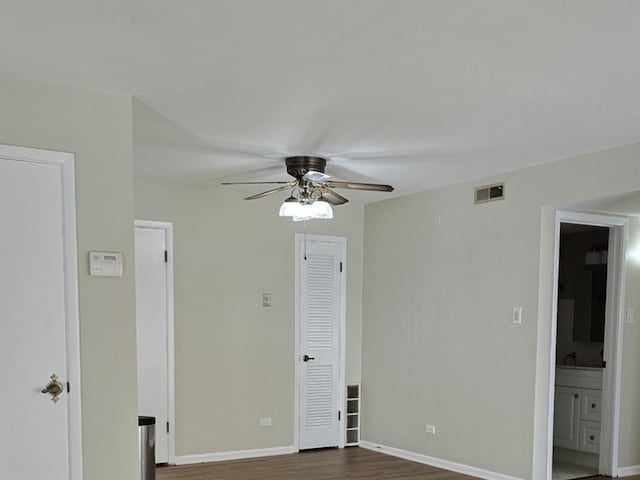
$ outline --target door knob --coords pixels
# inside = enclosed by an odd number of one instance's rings
[[[47,394],[51,395],[51,399],[55,404],[59,400],[59,396],[63,393],[64,389],[64,385],[60,382],[56,374],[54,373],[50,376],[50,381],[41,392],[43,394]]]
[[[305,354],[302,359],[304,362],[308,362],[310,360],[315,360],[315,357],[310,357],[309,355]]]

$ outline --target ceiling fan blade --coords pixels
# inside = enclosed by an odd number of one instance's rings
[[[257,181],[255,182],[222,182],[221,185],[245,185],[274,184],[286,184],[290,186],[291,182],[283,181],[261,182]]]
[[[361,190],[376,191],[387,192],[391,192],[395,189],[390,185],[381,184],[363,183],[354,182],[332,181],[327,181],[324,185],[331,188],[340,188]]]
[[[288,190],[292,188],[292,184],[288,183],[284,185],[253,195],[245,198],[245,200],[250,200],[259,199],[272,194],[277,193],[281,191]]]
[[[332,205],[341,205],[347,203],[349,200],[336,192],[326,187],[322,187],[321,190],[322,194],[321,199],[326,201]]]

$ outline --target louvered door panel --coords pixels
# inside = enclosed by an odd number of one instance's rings
[[[330,351],[334,345],[334,268],[335,256],[323,254],[307,254],[307,292],[306,315],[307,322],[306,349],[315,351],[320,350]]]
[[[299,259],[300,331],[300,420],[300,448],[304,449],[337,446],[339,442],[338,401],[337,388],[339,369],[339,345],[341,301],[341,278],[340,269],[341,245],[337,243],[307,240],[306,250]],[[305,354],[309,359],[304,362]]]
[[[306,425],[307,429],[320,429],[331,428],[335,414],[333,410],[334,384],[333,369],[331,365],[321,366],[311,365],[307,367],[307,389],[306,402],[307,406]]]

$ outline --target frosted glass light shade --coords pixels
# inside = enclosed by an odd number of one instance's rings
[[[333,218],[333,212],[331,206],[327,202],[319,200],[309,204],[305,204],[287,199],[281,206],[279,212],[279,216],[292,217],[293,221],[302,221],[314,219],[329,219]]]
[[[313,214],[313,218],[320,219],[333,219],[333,211],[331,206],[328,202],[321,200],[317,200],[310,205]]]
[[[282,203],[279,212],[279,216],[292,217],[296,215],[299,211],[301,204],[296,200],[291,200],[292,196]]]

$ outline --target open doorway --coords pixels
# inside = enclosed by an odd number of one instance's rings
[[[552,370],[550,374],[550,425],[548,451],[548,479],[569,480],[601,474],[611,475],[617,471],[617,465],[620,383],[620,318],[624,292],[624,256],[627,220],[620,217],[564,212],[558,212],[556,222],[554,309],[552,335]]]
[[[553,480],[569,480],[597,475],[599,467],[600,434],[604,359],[604,337],[606,317],[606,303],[609,231],[608,227],[566,223],[560,223],[560,248],[558,276],[557,324],[556,341],[556,372],[554,406],[553,467]]]

